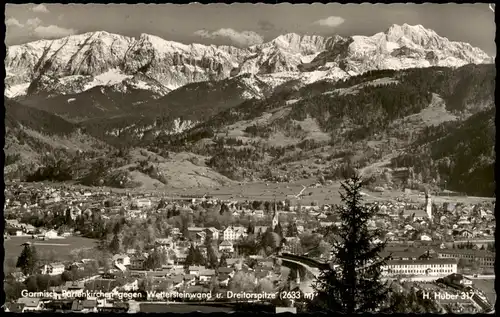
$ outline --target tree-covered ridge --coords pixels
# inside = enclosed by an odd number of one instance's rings
[[[473,179],[490,173],[492,156],[480,144],[484,138],[490,144],[494,138],[492,133],[488,138],[487,128],[476,131],[462,130],[460,123],[471,115],[492,107],[495,78],[494,65],[468,65],[457,69],[438,67],[420,69],[371,71],[364,74],[336,82],[324,81],[311,84],[301,88],[293,81],[284,84],[263,99],[243,99],[241,94],[248,91],[251,76],[240,76],[217,82],[208,82],[187,85],[154,102],[138,105],[132,111],[115,117],[89,120],[79,125],[81,134],[88,134],[121,148],[145,147],[162,156],[169,152],[190,152],[208,157],[204,165],[235,180],[274,179],[291,180],[315,176],[330,180],[342,177],[348,171],[368,165],[395,151],[399,152],[411,144],[422,147],[408,153],[397,166],[415,166],[424,181],[447,181],[447,188],[470,192]],[[17,119],[11,115],[10,126],[18,126],[18,122],[25,122],[35,130],[46,129],[77,131],[76,126],[48,113],[40,114],[43,124],[30,118],[37,118],[38,110],[29,108]],[[442,98],[448,110],[439,108],[440,112],[458,119],[435,127],[422,128],[427,124],[411,120],[423,117],[422,113],[433,113],[436,103],[432,100]],[[113,183],[120,183],[127,175],[113,175],[112,170],[120,166],[114,166],[102,175],[90,175],[89,184],[97,185],[111,177]],[[200,123],[179,134],[171,134],[174,120],[187,119]],[[10,134],[25,141],[33,149],[41,141],[27,136],[26,132],[11,129]],[[52,164],[35,176],[56,175],[50,167],[60,170],[58,164]],[[452,167],[439,167],[437,161],[445,157],[453,159]],[[158,179],[157,171],[145,167],[138,170]],[[53,152],[49,146],[41,143],[44,152]],[[437,162],[430,168],[417,166],[430,166],[429,160]],[[72,171],[80,171],[71,163]],[[9,156],[9,161],[16,160],[16,156]]]
[[[25,106],[13,100],[4,97],[5,115],[5,126],[12,129],[24,127],[50,135],[67,135],[73,133],[77,129],[75,125],[57,116],[42,110],[40,110]]]
[[[415,173],[420,174],[424,182],[439,176],[439,182],[448,189],[475,195],[493,196],[495,188],[494,172],[495,156],[495,128],[494,124],[495,108],[477,113],[458,125],[446,124],[426,129],[419,139],[403,154],[391,161],[394,167],[412,167]]]
[[[321,95],[295,103],[292,107],[290,118],[296,120],[301,121],[305,119],[309,116],[316,119],[322,129],[326,132],[333,132],[346,123],[347,119],[353,127],[366,128],[370,127],[376,130],[383,129],[390,121],[418,112],[428,106],[431,99],[431,95],[428,91],[420,90],[408,85],[393,83],[383,87],[365,87],[355,94],[339,95],[335,94]]]
[[[153,99],[156,96],[150,91],[128,88],[124,91],[119,91],[112,87],[94,87],[90,89],[79,93],[63,95],[45,96],[36,94],[23,97],[20,101],[25,105],[49,112],[63,117],[73,122],[81,122],[98,118],[109,118],[123,114],[135,112],[140,105],[145,100]]]
[[[191,135],[196,136],[200,130],[217,130],[242,120],[251,120],[271,110],[289,106],[287,101],[294,100],[299,101],[293,105],[294,117],[303,117],[304,112],[312,112],[311,116],[322,118],[325,131],[334,127],[350,114],[355,117],[359,128],[353,132],[355,138],[364,138],[367,134],[357,130],[367,128],[371,131],[368,135],[375,133],[380,125],[399,117],[417,112],[427,105],[433,92],[439,95],[446,101],[448,110],[455,112],[466,110],[473,113],[475,108],[492,100],[494,89],[495,65],[468,65],[457,69],[438,67],[419,69],[370,71],[364,74],[337,81],[320,81],[299,88],[293,80],[279,86],[271,94],[263,84],[254,83],[264,94],[265,98],[245,100],[242,95],[253,88],[245,81],[254,79],[245,75],[216,82],[193,83],[182,87],[161,98],[137,105],[134,109],[118,116],[90,120],[83,124],[92,134],[108,141],[113,140],[130,144],[137,144],[159,138],[161,142],[170,143],[169,139],[189,141]],[[199,124],[178,136],[156,136],[158,132],[172,130],[172,122],[179,119]],[[127,128],[131,127],[118,136],[105,135],[111,130]],[[341,93],[334,91],[351,89],[354,93]],[[137,129],[145,131],[142,137],[137,137]],[[360,112],[371,115],[358,117]],[[303,105],[307,105],[307,109],[303,110]]]
[[[287,106],[287,100],[299,100],[291,106],[290,119],[301,120],[308,115],[319,120],[324,130],[329,131],[338,125],[342,120],[347,118],[354,120],[354,124],[364,127],[383,127],[389,121],[418,112],[428,105],[431,99],[432,93],[438,94],[445,100],[448,110],[457,112],[465,110],[467,106],[478,104],[489,104],[493,99],[495,84],[495,65],[468,65],[457,69],[438,67],[402,70],[384,70],[370,71],[364,74],[335,82],[322,81],[313,83],[298,90],[294,89],[283,89],[281,94],[276,92],[268,98],[263,100],[248,100],[234,107],[229,108],[205,120],[192,129],[185,132],[178,138],[184,138],[201,130],[217,130],[241,120],[250,120],[260,116],[264,112]],[[378,79],[386,78],[393,80],[374,85],[362,85]],[[351,93],[342,93],[335,91],[355,87],[355,91]]]
[[[390,121],[418,112],[430,104],[432,93],[440,95],[444,100],[449,111],[458,112],[469,110],[476,113],[475,105],[489,104],[493,100],[495,85],[495,70],[494,65],[468,65],[457,69],[441,68],[412,69],[401,71],[387,70],[373,71],[331,84],[326,82],[314,83],[303,88],[297,95],[307,96],[292,106],[292,118],[299,120],[304,118],[308,114],[319,120],[325,130],[329,130],[337,120],[348,117],[356,125],[382,127]],[[368,84],[377,79],[391,79],[372,84]],[[342,93],[341,90],[349,88],[353,91]]]
[[[434,93],[441,95],[448,105],[448,110],[460,111],[465,109],[467,105],[471,105],[478,103],[491,101],[494,94],[496,72],[495,65],[489,64],[484,64],[478,65],[470,64],[456,69],[443,67],[438,67],[420,68],[401,70],[379,70],[369,71],[363,74],[334,82],[324,81],[315,82],[302,88],[295,93],[292,97],[310,97],[322,94],[337,89],[343,89],[365,84],[381,79],[388,78],[396,80],[403,85],[417,89],[420,91]]]
[[[346,171],[365,166],[381,158],[394,150],[399,151],[412,142],[426,144],[434,137],[448,135],[457,124],[453,121],[434,127],[423,122],[416,125],[396,123],[408,121],[411,115],[418,115],[431,106],[436,107],[435,100],[442,98],[447,109],[440,110],[454,115],[460,121],[475,113],[488,109],[493,103],[494,80],[495,72],[493,65],[468,65],[458,69],[442,68],[411,69],[399,71],[389,70],[374,71],[339,82],[317,82],[299,89],[292,85],[282,87],[281,93],[276,93],[263,100],[247,100],[238,106],[227,109],[181,134],[175,135],[161,135],[153,141],[153,148],[174,151],[188,151],[209,156],[208,165],[227,176],[234,179],[256,176],[266,178],[273,174],[272,170],[283,170],[288,176],[299,171],[294,168],[288,169],[283,166],[314,157],[321,163],[322,158],[316,154],[325,151],[338,159],[327,160],[331,166],[328,171],[322,171],[324,177],[329,178],[334,175],[341,176]],[[312,119],[330,140],[317,140],[314,135],[306,131]],[[423,173],[422,178],[427,182],[440,178],[440,173],[457,173],[435,168]],[[279,147],[275,140],[273,144],[265,143],[277,133],[296,141]],[[341,152],[350,149],[353,157],[361,151],[363,156],[355,161],[333,155]],[[239,138],[228,133],[232,125],[242,125]],[[379,142],[378,149],[366,147],[368,141]],[[469,138],[468,132],[455,138]],[[460,149],[451,146],[448,151],[452,152]],[[442,150],[448,147],[440,146],[433,151]],[[454,142],[451,137],[441,142]],[[461,151],[475,157],[474,152]],[[271,120],[261,119],[267,117],[276,117]],[[448,177],[443,175],[443,182]],[[301,123],[306,125],[305,131]]]
[[[247,98],[244,96],[250,89],[245,81],[249,76],[243,75],[237,77],[214,82],[203,82],[187,84],[158,99],[150,99],[133,107],[119,115],[96,118],[83,122],[82,126],[95,136],[114,144],[139,146],[145,142],[151,142],[159,132],[161,139],[165,138],[165,131],[174,131],[174,121],[190,123],[204,122],[213,116],[246,102]],[[263,83],[257,83],[260,90],[267,94],[267,90]],[[109,133],[114,130],[120,130],[119,135]],[[138,132],[144,132],[140,137]]]

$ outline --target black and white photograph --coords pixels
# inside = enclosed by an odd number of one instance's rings
[[[277,4],[214,4],[5,4],[4,155],[4,299],[2,306],[4,312],[87,313],[317,313],[340,314],[372,313],[495,314],[495,111],[496,43],[495,4],[337,4]]]

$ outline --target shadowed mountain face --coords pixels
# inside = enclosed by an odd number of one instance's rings
[[[5,115],[5,125],[7,129],[19,129],[24,128],[33,130],[48,134],[56,134],[63,135],[70,134],[76,131],[76,126],[58,116],[45,111],[29,107],[4,97]]]

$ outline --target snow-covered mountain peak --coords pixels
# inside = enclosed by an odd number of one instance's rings
[[[178,51],[185,52],[189,50],[189,46],[181,43],[166,40],[158,36],[143,33],[140,35],[139,40],[136,44],[138,45],[146,43],[150,43],[152,47],[159,52],[166,53],[174,52]]]
[[[404,45],[413,44],[424,47],[431,46],[439,45],[439,42],[447,41],[447,39],[443,38],[438,35],[432,30],[424,28],[422,25],[413,25],[415,26],[405,24],[401,25],[393,25],[386,31],[386,35],[387,41],[396,43]]]
[[[326,40],[324,37],[316,35],[300,35],[296,33],[289,33],[287,34],[281,35],[276,38],[270,42],[274,47],[286,50],[294,53],[298,53],[308,55],[316,53],[325,49],[325,44]],[[267,46],[264,43],[263,46]]]
[[[339,78],[375,69],[397,69],[435,66],[456,67],[471,63],[491,63],[493,59],[481,50],[466,43],[453,42],[420,25],[391,25],[386,31],[369,36],[352,36],[344,38],[337,35],[329,37],[291,33],[280,35],[269,42],[242,49],[238,47],[195,44],[185,44],[166,40],[154,35],[143,33],[137,39],[103,31],[91,32],[69,36],[54,40],[44,40],[8,47],[5,62],[7,75],[5,80],[11,95],[19,95],[29,86],[28,93],[37,93],[49,88],[53,91],[69,93],[75,89],[79,90],[96,85],[120,85],[124,81],[130,81],[131,76],[143,75],[148,80],[133,82],[140,87],[152,87],[161,92],[178,88],[189,83],[219,80],[247,73],[256,75],[256,79],[262,80],[274,86],[286,79],[300,79],[307,77],[307,81]]]

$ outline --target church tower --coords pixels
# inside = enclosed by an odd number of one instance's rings
[[[429,219],[432,220],[432,203],[431,196],[429,192],[430,191],[426,191],[425,193],[426,201],[426,212]]]
[[[273,232],[278,224],[279,219],[278,214],[276,202],[275,200],[274,205],[274,212],[272,220],[272,226]]]

